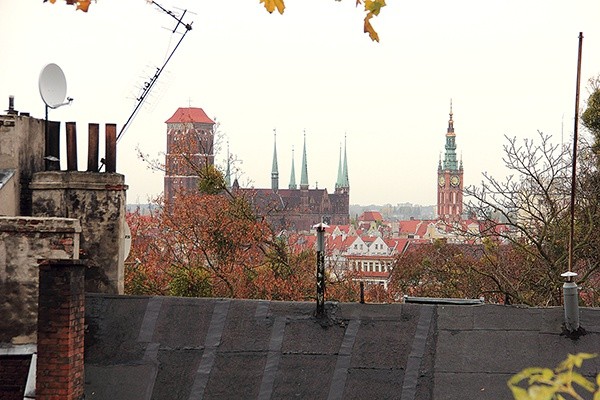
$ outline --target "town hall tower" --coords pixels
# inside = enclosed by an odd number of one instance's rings
[[[463,169],[462,160],[458,163],[456,155],[456,136],[454,131],[453,120],[452,102],[450,102],[450,109],[448,127],[446,135],[445,152],[443,163],[440,157],[438,166],[437,197],[437,210],[438,218],[450,222],[458,222],[461,218],[463,206]]]

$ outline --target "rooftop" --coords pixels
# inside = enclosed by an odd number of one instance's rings
[[[85,367],[86,399],[234,399],[366,399],[400,398],[404,400],[419,399],[504,399],[512,398],[506,381],[524,368],[536,366],[553,368],[569,354],[600,352],[600,309],[581,308],[581,324],[588,333],[574,341],[561,335],[563,308],[524,308],[512,306],[484,305],[327,303],[327,317],[319,320],[313,316],[315,303],[222,299],[88,295],[86,307]],[[580,371],[591,380],[600,370],[600,357],[585,361]]]
[[[214,124],[215,122],[209,118],[202,108],[197,108],[193,107],[183,108],[179,107],[176,111],[171,118],[170,118],[164,123],[194,123],[196,122],[201,123]]]

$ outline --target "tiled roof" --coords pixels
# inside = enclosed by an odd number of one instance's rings
[[[364,211],[362,215],[358,217],[359,222],[360,221],[381,221],[384,219],[383,218],[380,212],[376,211]]]
[[[209,118],[202,108],[187,107],[189,108],[178,108],[171,118],[164,122],[167,123],[192,123],[196,122],[203,123],[214,124],[215,122]]]

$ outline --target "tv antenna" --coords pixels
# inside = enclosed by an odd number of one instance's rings
[[[178,30],[180,26],[184,26],[184,31],[181,37],[163,64],[159,69],[157,66],[155,73],[143,84],[141,94],[136,99],[136,104],[132,112],[117,136],[117,142],[120,140],[124,133],[144,102],[157,80],[187,34],[188,32],[192,30],[192,22],[188,23],[182,21],[188,10],[183,10],[183,13],[179,17],[172,11],[166,9],[155,1],[150,1],[148,2],[158,7],[163,12],[171,17],[177,22],[171,33],[174,33]]]

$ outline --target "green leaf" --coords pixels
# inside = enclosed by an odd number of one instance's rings
[[[385,0],[365,0],[364,7],[365,5],[365,11],[368,11],[376,16],[379,15],[381,8],[386,6]]]

